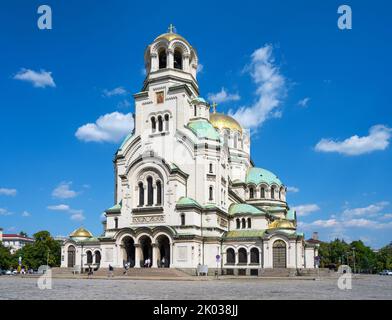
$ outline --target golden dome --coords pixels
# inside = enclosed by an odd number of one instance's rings
[[[162,34],[155,39],[154,42],[161,39],[165,39],[170,42],[175,39],[180,40],[184,42],[190,46],[191,48],[191,46],[187,40],[180,35],[172,32],[170,32]]]
[[[240,124],[233,118],[227,115],[220,113],[212,113],[210,116],[210,121],[212,125],[216,128],[221,130],[223,129],[227,129],[241,132],[242,134],[242,128]]]
[[[271,223],[268,225],[268,229],[296,229],[295,225],[290,221],[281,219],[282,220],[276,220]]]
[[[77,229],[70,234],[70,237],[81,238],[92,238],[93,236],[89,231],[82,227],[81,227]]]

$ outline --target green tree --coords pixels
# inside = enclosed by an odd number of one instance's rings
[[[41,231],[34,234],[33,236],[35,240],[34,243],[28,244],[14,254],[18,257],[21,256],[22,258],[22,264],[28,268],[36,269],[42,265],[46,265],[48,258],[48,264],[52,267],[60,265],[61,259],[61,246],[59,242],[53,239],[48,231]]]
[[[390,244],[384,247],[379,250],[376,256],[377,258],[377,271],[381,271],[385,269],[391,270],[392,268],[392,243],[390,243]]]
[[[24,237],[28,237],[28,234],[26,232],[22,231],[19,233],[19,235]]]
[[[5,270],[9,269],[12,265],[12,256],[8,248],[6,247],[0,242],[0,269],[5,269]]]

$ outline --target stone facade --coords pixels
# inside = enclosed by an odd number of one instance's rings
[[[265,169],[255,167],[250,155],[250,134],[232,118],[216,112],[215,107],[200,97],[197,76],[198,57],[196,51],[187,40],[175,33],[169,32],[158,37],[146,48],[145,55],[146,77],[141,92],[135,94],[135,127],[120,146],[114,158],[115,192],[115,205],[105,211],[104,234],[96,238],[84,229],[76,230],[62,246],[62,267],[91,264],[95,267],[123,267],[126,263],[131,267],[171,267],[194,270],[198,265],[206,265],[210,268],[219,268],[235,274],[255,272],[267,268],[314,268],[314,258],[317,254],[317,247],[304,241],[304,235],[296,231],[297,220],[295,212],[290,209],[286,201],[286,187],[275,174]]]

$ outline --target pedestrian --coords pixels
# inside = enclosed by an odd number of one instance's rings
[[[161,265],[164,269],[166,266],[166,260],[164,256],[161,261]]]
[[[130,264],[129,263],[125,263],[124,265],[124,269],[125,269],[123,274],[126,275],[128,275],[128,270],[130,266]]]
[[[108,277],[114,277],[114,270],[113,266],[109,264],[108,273]]]
[[[88,271],[88,276],[89,280],[90,278],[93,274],[93,270],[90,264]]]

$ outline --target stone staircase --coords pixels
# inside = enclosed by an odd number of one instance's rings
[[[264,277],[286,277],[295,276],[297,275],[296,270],[297,269],[287,269],[281,268],[283,269],[275,268],[267,268],[263,269],[260,269],[260,271],[259,276]]]
[[[170,278],[189,277],[189,275],[184,272],[177,269],[169,268],[130,268],[125,276],[123,268],[115,268],[113,273],[114,277],[135,277]],[[73,268],[52,268],[52,275],[62,277],[73,275]],[[101,268],[99,270],[94,271],[93,276],[102,277],[108,277],[108,268]],[[87,272],[83,274],[87,276]]]
[[[144,277],[171,278],[188,277],[187,274],[179,270],[171,268],[129,268],[127,274],[124,275],[124,268],[115,268],[113,273],[115,277]],[[94,272],[94,276],[108,276],[108,268],[102,268]]]

